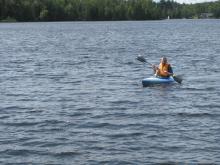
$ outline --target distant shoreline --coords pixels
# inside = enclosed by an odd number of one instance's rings
[[[184,18],[188,19],[213,18],[220,18],[220,0],[213,2],[207,2],[191,4],[181,4],[176,2],[172,0],[161,0],[158,2],[151,0],[119,0],[115,1],[111,0],[82,0],[60,0],[34,1],[33,4],[31,0],[13,1],[8,1],[4,0],[0,2],[0,21],[1,22],[54,22],[61,21],[125,21],[152,20],[175,19],[180,19]]]
[[[177,20],[219,20],[219,18],[215,18],[199,19],[194,19],[178,18],[180,19],[176,18],[178,19],[168,19],[170,20],[165,19],[151,20],[104,20],[98,21],[100,20],[96,21],[97,20],[91,21],[86,21],[88,20],[80,21],[82,20],[78,21],[1,21],[0,19],[0,24],[9,23],[48,23],[63,22],[135,22],[150,21],[154,22],[159,21],[168,21],[166,22]]]

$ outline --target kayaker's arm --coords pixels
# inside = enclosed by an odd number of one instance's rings
[[[157,73],[155,72],[159,70],[159,69],[156,65],[152,65],[152,67],[155,73]]]
[[[163,71],[163,72],[168,74],[169,76],[173,76],[173,73],[167,72],[168,71]]]
[[[172,65],[169,65],[168,70],[168,74],[171,76],[173,76],[173,70],[171,66]]]

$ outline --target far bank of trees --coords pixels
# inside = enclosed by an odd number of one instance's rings
[[[170,0],[162,0],[159,2],[155,2],[151,0],[0,0],[0,20],[29,21],[76,21],[87,20],[91,21],[96,20],[96,21],[107,20],[153,20],[164,19],[168,16],[171,18],[195,18],[199,17],[203,13],[212,13],[214,18],[220,18],[220,0],[215,2],[192,4],[180,4],[174,1]]]

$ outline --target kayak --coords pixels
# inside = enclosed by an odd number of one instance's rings
[[[173,83],[176,81],[172,78],[174,77],[165,78],[159,77],[153,76],[155,77],[151,77],[143,79],[142,82],[143,86],[148,86],[160,84],[168,84]]]

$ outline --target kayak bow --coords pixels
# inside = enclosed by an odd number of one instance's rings
[[[142,80],[143,87],[144,86],[148,86],[160,84],[166,84],[175,83],[175,79],[174,81],[173,77],[165,78],[157,77],[153,76],[155,77],[146,78]]]

